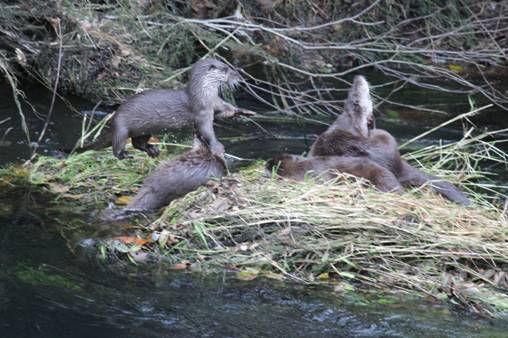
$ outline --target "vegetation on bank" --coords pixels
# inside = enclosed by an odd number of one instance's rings
[[[110,149],[75,154],[64,160],[40,156],[28,171],[12,166],[0,170],[0,183],[4,186],[21,186],[26,184],[49,193],[48,208],[53,212],[63,205],[87,210],[91,216],[86,219],[64,221],[59,230],[73,248],[82,237],[81,228],[105,229],[109,227],[116,230],[101,232],[102,239],[96,243],[96,256],[100,258],[126,260],[136,264],[153,261],[167,262],[170,268],[206,272],[228,270],[236,271],[238,278],[247,280],[259,277],[332,285],[337,293],[352,289],[376,288],[385,291],[401,291],[449,301],[474,311],[495,316],[508,312],[508,246],[508,222],[505,207],[492,194],[482,188],[491,188],[480,168],[475,166],[479,159],[506,163],[507,157],[485,134],[452,144],[430,147],[404,156],[432,168],[432,172],[464,187],[476,202],[470,207],[459,206],[423,189],[416,189],[403,195],[381,193],[360,180],[345,176],[326,182],[310,180],[298,182],[265,176],[263,163],[256,163],[174,201],[158,215],[140,215],[112,224],[99,220],[96,209],[105,209],[108,203],[115,203],[119,209],[139,187],[143,179],[158,161],[133,151],[134,158],[118,161],[111,154]],[[183,149],[162,145],[162,158],[171,157],[170,153]]]
[[[476,94],[504,108],[508,107],[506,97],[495,89],[496,79],[506,75],[508,5],[504,2],[457,0],[451,1],[431,0],[410,2],[400,1],[376,1],[358,2],[325,0],[306,2],[267,0],[248,1],[218,0],[168,1],[164,0],[136,1],[72,1],[10,0],[0,10],[0,64],[3,71],[38,80],[52,90],[56,83],[59,94],[74,94],[102,104],[120,103],[135,92],[148,88],[181,87],[190,66],[199,58],[208,55],[224,58],[245,71],[244,75],[249,82],[246,90],[274,112],[301,115],[336,114],[336,101],[342,99],[342,87],[347,87],[348,75],[373,69],[386,76],[386,80],[378,84],[384,104],[410,106],[409,102],[399,102],[391,96],[406,86],[417,86],[438,92]]]

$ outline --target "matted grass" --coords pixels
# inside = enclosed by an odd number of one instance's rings
[[[379,192],[361,180],[345,175],[332,181],[320,182],[311,179],[300,182],[266,176],[262,161],[174,201],[158,215],[150,215],[141,221],[135,221],[127,236],[105,239],[98,247],[99,256],[113,255],[137,263],[150,258],[169,261],[172,268],[211,271],[230,269],[237,272],[240,279],[251,279],[260,276],[309,283],[324,283],[333,285],[338,292],[354,287],[408,292],[447,300],[488,316],[508,312],[507,279],[508,263],[508,224],[505,205],[499,202],[501,194],[492,199],[477,189],[492,193],[493,183],[485,184],[485,175],[477,166],[477,162],[506,162],[506,155],[492,142],[484,141],[490,135],[485,133],[482,137],[468,138],[453,144],[430,147],[405,155],[422,163],[433,163],[432,172],[462,185],[475,202],[469,207],[459,206],[423,189],[416,189],[400,195]],[[16,185],[22,182],[42,187],[54,193],[56,204],[61,198],[87,205],[90,210],[98,209],[136,191],[143,179],[158,162],[137,151],[132,152],[133,159],[117,161],[108,149],[98,152],[90,151],[62,160],[40,156],[29,170],[12,167],[0,169],[0,184]],[[163,147],[163,159],[169,157],[167,149]]]

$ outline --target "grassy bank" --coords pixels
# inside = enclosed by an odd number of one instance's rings
[[[508,312],[508,278],[508,221],[504,207],[488,196],[490,185],[484,185],[481,171],[473,166],[475,159],[507,161],[505,155],[491,143],[485,142],[486,135],[443,146],[434,146],[405,156],[426,164],[433,163],[432,172],[464,186],[475,203],[469,207],[459,206],[427,191],[415,189],[403,195],[383,194],[354,178],[344,176],[332,181],[321,183],[311,180],[297,182],[265,176],[262,161],[201,188],[174,202],[157,215],[147,215],[107,226],[116,228],[115,235],[101,233],[102,240],[96,246],[98,257],[120,259],[137,264],[155,260],[169,263],[169,268],[204,272],[234,270],[239,278],[247,280],[262,277],[331,285],[338,293],[357,288],[410,293],[449,301],[476,312],[496,316]],[[122,161],[114,159],[109,150],[74,155],[64,160],[41,156],[29,169],[10,166],[0,170],[0,184],[4,186],[28,185],[46,192],[48,206],[55,210],[61,205],[73,205],[91,215],[111,202],[120,208],[139,187],[143,179],[158,162],[138,152],[133,152],[134,158]],[[104,223],[91,216],[86,222],[63,221],[61,232],[74,246],[79,239],[79,227],[100,228]],[[167,158],[183,149],[163,146],[162,158]]]

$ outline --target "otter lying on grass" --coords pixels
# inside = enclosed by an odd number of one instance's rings
[[[167,205],[174,199],[181,197],[197,188],[213,178],[222,178],[227,172],[225,162],[223,158],[213,154],[199,137],[195,136],[192,149],[168,161],[163,162],[157,166],[149,176],[144,181],[142,187],[125,209],[127,211],[155,210]]]
[[[99,219],[106,221],[114,221],[122,219],[134,213],[145,211],[154,211],[167,205],[173,200],[183,196],[203,185],[210,179],[223,177],[227,171],[225,162],[223,157],[212,154],[207,145],[201,140],[199,136],[195,136],[192,149],[167,161],[161,162],[144,181],[142,186],[139,191],[133,198],[131,202],[124,208],[120,210],[106,209],[99,215]]]
[[[308,158],[304,158],[287,155],[283,155],[268,162],[268,169],[272,168],[280,161],[279,173],[283,176],[297,178],[301,178],[307,169],[322,172],[328,169],[334,169],[357,176],[366,178],[382,191],[393,190],[400,191],[402,186],[406,187],[427,185],[435,191],[458,204],[469,205],[470,201],[460,190],[450,183],[421,171],[413,167],[401,158],[396,141],[392,135],[382,129],[375,129],[374,117],[372,113],[373,109],[368,83],[363,76],[356,76],[353,85],[348,94],[344,111],[328,129],[318,137],[312,146]]]

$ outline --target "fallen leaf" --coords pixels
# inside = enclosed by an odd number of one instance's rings
[[[329,280],[330,277],[328,272],[324,272],[326,273],[322,273],[316,277],[320,280],[323,281]]]
[[[53,193],[62,194],[67,192],[68,190],[69,192],[69,187],[59,183],[49,183],[49,188]]]
[[[177,263],[175,264],[169,269],[174,270],[183,270],[187,269],[188,265],[185,263]]]
[[[456,73],[463,73],[464,71],[464,67],[461,66],[456,64],[449,64],[448,67],[448,69]]]
[[[130,203],[134,197],[126,195],[121,195],[123,196],[120,196],[116,199],[115,204],[120,205],[126,205]]]
[[[250,281],[255,279],[256,278],[257,278],[259,272],[254,270],[243,270],[245,271],[240,271],[236,273],[236,278],[240,280],[246,281]]]
[[[146,261],[150,257],[148,253],[144,252],[134,252],[132,253],[131,254],[132,258],[137,262],[142,262]]]
[[[134,236],[120,236],[112,238],[125,244],[133,244],[141,246],[146,244],[150,242],[150,241],[146,239],[142,239]]]
[[[67,199],[76,200],[80,200],[86,195],[82,194],[68,194],[66,193],[61,196]]]

